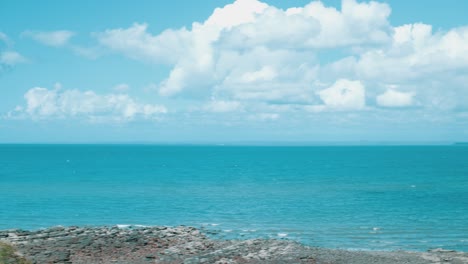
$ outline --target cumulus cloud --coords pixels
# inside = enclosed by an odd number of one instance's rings
[[[365,108],[365,89],[363,85],[360,81],[352,81],[344,79],[340,79],[335,82],[332,86],[326,89],[319,91],[318,94],[324,103],[326,107],[334,109],[345,110],[359,110]]]
[[[276,71],[271,67],[265,66],[260,69],[261,70],[256,71],[243,73],[243,74],[240,79],[241,82],[250,83],[260,81],[269,81],[273,80],[276,76]]]
[[[433,76],[432,74],[439,74],[447,71],[451,71],[468,68],[468,27],[464,27],[452,29],[447,32],[432,32],[432,26],[418,23],[419,24],[411,24],[395,27],[391,42],[386,46],[379,47],[365,51],[360,56],[355,66],[357,72],[364,78],[372,80],[378,79],[382,81],[405,82]]]
[[[413,101],[414,93],[412,93],[400,92],[393,89],[387,89],[384,93],[377,96],[376,101],[379,106],[388,107],[407,107],[412,105]]]
[[[139,103],[128,95],[124,94],[105,94],[101,95],[91,91],[69,90],[62,90],[59,86],[54,89],[50,89],[39,87],[35,87],[27,91],[24,96],[26,102],[24,106],[18,106],[14,111],[9,114],[10,117],[30,117],[37,120],[43,119],[60,118],[84,118],[88,120],[127,121],[133,120],[137,118],[154,119],[168,111],[164,106],[159,105]]]
[[[204,108],[204,110],[206,110],[210,112],[221,113],[230,112],[238,110],[242,107],[241,103],[237,101],[230,101],[218,100],[212,99]]]
[[[317,70],[316,49],[328,49],[358,45],[374,45],[382,43],[391,38],[391,28],[387,20],[391,10],[388,5],[374,2],[368,3],[359,3],[353,0],[344,0],[341,10],[325,6],[320,2],[313,2],[303,7],[283,10],[256,0],[238,0],[233,3],[217,9],[203,22],[194,22],[190,28],[168,29],[156,35],[149,33],[147,24],[135,24],[128,28],[111,29],[97,34],[97,39],[101,45],[134,59],[171,65],[173,67],[168,77],[159,84],[160,95],[169,96],[186,92],[190,94],[195,90],[208,96],[218,93],[230,95],[234,98],[267,96],[271,99],[268,94],[277,94],[273,100],[286,96],[288,100],[302,103],[312,101],[313,91],[304,91],[305,87],[311,87]],[[258,91],[261,85],[266,92]],[[215,91],[210,90],[213,86]]]
[[[304,6],[281,9],[257,0],[238,0],[223,7],[217,8],[203,21],[178,29],[167,29],[157,34],[150,33],[148,24],[136,23],[126,28],[109,29],[94,35],[102,47],[136,60],[167,65],[172,68],[167,77],[156,85],[159,95],[216,98],[221,103],[210,102],[205,109],[210,112],[217,108],[236,109],[233,105],[229,107],[222,102],[239,102],[244,110],[249,105],[266,103],[271,108],[278,109],[280,105],[288,105],[287,109],[304,109],[310,111],[362,110],[372,108],[366,101],[375,102],[389,111],[395,108],[414,105],[414,95],[418,94],[418,105],[430,109],[451,109],[468,107],[468,95],[466,88],[466,73],[468,69],[468,27],[461,27],[435,32],[431,25],[419,23],[403,25],[391,25],[389,21],[391,10],[389,4],[370,1],[343,0],[340,8],[329,7],[320,1],[312,1]],[[381,87],[397,83],[401,89],[382,91]]]
[[[31,38],[36,41],[48,46],[58,47],[65,46],[69,41],[75,34],[74,32],[66,30],[59,30],[57,31],[26,31],[22,33],[22,35]]]

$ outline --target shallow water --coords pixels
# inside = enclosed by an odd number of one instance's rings
[[[420,250],[437,247],[468,251],[468,147],[456,146],[266,147],[165,146],[137,145],[0,145],[0,229],[17,228],[34,229],[57,225],[103,225],[126,224],[157,225],[190,225],[216,231],[215,237],[232,238],[268,237],[294,239],[310,245],[347,249]]]

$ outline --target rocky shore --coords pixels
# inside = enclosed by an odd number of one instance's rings
[[[335,250],[311,247],[305,246],[289,240],[267,240],[263,239],[245,240],[211,240],[202,232],[196,228],[183,226],[175,227],[156,227],[114,226],[112,227],[55,227],[39,231],[7,230],[0,231],[0,242],[9,244],[16,248],[18,256],[24,257],[32,263],[44,264],[49,263],[105,264],[194,263],[281,263],[354,264],[379,263],[385,264],[396,263],[418,264],[429,263],[443,263],[464,264],[468,263],[468,253],[440,249],[436,249],[425,252],[384,252]],[[9,260],[2,260],[6,263],[17,263],[13,258]]]

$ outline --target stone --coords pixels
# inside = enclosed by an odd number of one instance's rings
[[[455,250],[449,250],[441,248],[434,248],[436,249],[432,249],[428,250],[428,252],[439,253],[446,253],[455,252]]]

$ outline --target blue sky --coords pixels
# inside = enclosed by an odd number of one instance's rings
[[[468,10],[467,1],[401,1],[370,1],[259,1],[253,0],[192,2],[176,0],[167,2],[155,1],[115,1],[110,5],[104,1],[1,1],[0,6],[0,142],[217,142],[263,141],[274,142],[386,141],[436,142],[468,141],[468,22],[463,10]]]

